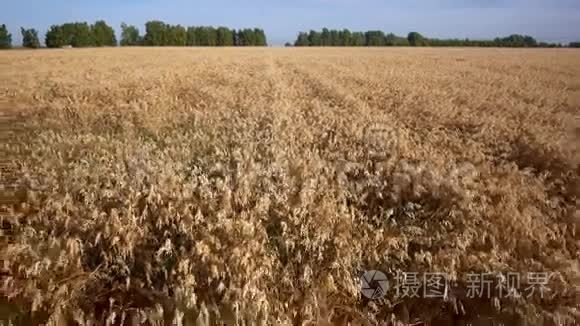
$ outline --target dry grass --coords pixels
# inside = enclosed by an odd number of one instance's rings
[[[413,323],[487,325],[492,317],[505,324],[550,325],[578,322],[580,307],[575,287],[579,286],[580,214],[578,203],[580,192],[580,52],[569,50],[469,49],[219,49],[129,48],[0,52],[3,168],[0,309],[1,319],[23,324],[177,324],[198,325],[223,323],[289,325],[351,323],[361,325]],[[397,299],[391,291],[383,301],[370,302],[360,297],[358,278],[362,270],[380,269],[392,276],[401,271],[446,272],[458,283],[446,300]],[[468,300],[461,291],[467,272],[553,271],[550,297],[515,300]]]

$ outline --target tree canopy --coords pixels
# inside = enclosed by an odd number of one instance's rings
[[[22,40],[22,46],[28,48],[40,48],[40,43],[37,30],[33,29],[34,28],[29,29],[21,28]]]
[[[238,31],[221,26],[216,28],[211,26],[194,26],[186,28],[180,25],[174,25],[166,24],[160,21],[150,21],[146,23],[146,33],[144,37],[144,45],[153,46],[245,46],[267,46],[267,41],[265,32],[260,28],[238,30]]]
[[[117,42],[114,29],[110,26],[103,20],[100,20],[90,27],[94,38],[94,46],[116,46]]]
[[[414,46],[423,46],[428,45],[428,42],[420,33],[416,32],[410,32],[407,38],[409,45]]]
[[[8,31],[5,24],[1,24],[3,25],[0,25],[0,49],[7,49],[12,47],[12,36]]]
[[[505,37],[492,40],[447,39],[428,38],[417,32],[411,32],[405,37],[398,36],[392,33],[386,34],[382,31],[377,30],[362,32],[352,32],[348,29],[338,30],[331,30],[324,28],[320,31],[299,32],[294,44],[296,46],[468,46],[491,47],[559,47],[559,44],[547,43],[543,42],[539,43],[531,36],[515,34]],[[571,42],[570,47],[575,44]]]
[[[180,25],[171,25],[158,20],[152,20],[145,23],[145,35],[141,36],[137,27],[121,23],[121,46],[136,46],[140,45],[151,46],[267,46],[267,40],[264,30],[258,28],[237,30],[221,26],[217,28],[210,26],[203,26],[187,27]],[[117,41],[113,28],[107,25],[105,21],[100,20],[89,26],[86,22],[69,23],[51,26],[45,37],[46,46],[53,48],[66,46],[81,47],[117,46]]]
[[[331,30],[324,28],[321,32],[312,30],[308,32],[300,32],[297,37],[294,43],[295,46],[406,46],[410,44],[406,37],[400,37],[390,33],[386,35],[383,31],[376,30],[363,32],[353,32],[348,29],[336,30]]]
[[[134,46],[141,45],[143,41],[141,37],[140,38],[139,29],[134,26],[123,23],[121,25],[121,38],[120,45],[123,46]]]
[[[50,48],[54,48],[66,46],[83,47],[116,46],[117,42],[113,28],[111,27],[101,20],[90,26],[87,22],[66,23],[61,25],[52,25],[46,34],[45,39],[46,46]]]
[[[371,30],[366,32],[323,28],[319,31],[311,30],[307,32],[299,32],[295,41],[285,45],[304,46],[426,46],[443,47],[447,46],[476,47],[562,47],[562,44],[540,42],[528,35],[513,34],[506,37],[498,37],[492,40],[448,39],[428,38],[417,32],[411,32],[405,37],[377,30]],[[263,29],[255,28],[231,29],[227,27],[170,25],[158,20],[152,20],[145,23],[145,33],[142,37],[137,27],[121,23],[121,38],[119,44],[124,46],[267,46],[267,38]],[[65,46],[80,47],[90,47],[117,46],[117,40],[114,29],[103,20],[99,20],[90,26],[87,22],[74,22],[51,26],[45,36],[45,45],[50,48],[56,48]],[[21,28],[23,47],[36,48],[41,47],[37,30]],[[12,48],[12,36],[3,23],[0,27],[0,48]],[[568,46],[572,48],[580,48],[580,42],[571,42]]]

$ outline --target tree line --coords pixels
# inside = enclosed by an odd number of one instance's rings
[[[294,44],[296,46],[381,46],[390,45],[405,46],[410,44],[406,38],[399,37],[391,33],[386,35],[381,31],[353,32],[347,29],[341,30],[330,30],[325,28],[320,31],[300,32]]]
[[[46,34],[45,41],[46,46],[50,48],[56,48],[65,46],[80,47],[116,46],[117,42],[114,29],[105,22],[101,20],[92,25],[85,22],[66,23],[61,25],[52,25]]]
[[[249,28],[237,30],[221,26],[216,28],[211,26],[196,26],[186,27],[179,25],[174,25],[166,24],[161,21],[150,21],[145,24],[145,36],[140,36],[139,31],[135,26],[121,25],[122,35],[121,45],[140,46],[138,45],[153,46],[259,46],[267,46],[267,39],[264,30],[257,28]]]
[[[562,47],[562,44],[539,42],[530,36],[515,34],[505,37],[491,40],[445,39],[427,38],[417,32],[411,32],[405,37],[377,30],[362,32],[352,32],[348,29],[338,30],[324,28],[320,31],[300,32],[293,44],[286,42],[286,46],[437,46],[516,47]],[[225,27],[199,26],[185,27],[181,25],[171,25],[157,20],[145,23],[145,35],[141,35],[137,27],[122,23],[120,46],[267,46],[267,39],[264,30],[257,28],[249,28],[236,30]],[[85,22],[66,23],[61,25],[52,25],[45,36],[45,43],[48,48],[55,48],[68,46],[75,47],[86,47],[117,46],[117,41],[114,29],[102,19],[91,25]],[[38,31],[32,28],[21,28],[22,40],[22,47],[37,48],[41,47]],[[0,49],[12,48],[12,36],[3,23],[0,27]],[[567,47],[580,48],[580,42],[570,42]]]
[[[531,36],[514,34],[503,38],[496,38],[492,40],[447,39],[427,38],[417,32],[411,32],[405,37],[398,36],[392,33],[385,34],[383,31],[374,30],[365,32],[352,32],[348,29],[338,30],[331,30],[324,28],[320,31],[299,32],[293,46],[435,46],[467,46],[490,47],[561,47],[561,44],[538,42]],[[570,43],[570,47],[577,43]]]
[[[267,39],[264,30],[259,28],[249,28],[237,30],[225,27],[199,26],[187,27],[167,24],[161,21],[150,21],[145,24],[145,35],[141,36],[137,27],[122,23],[120,46],[267,46]],[[45,45],[49,48],[57,48],[69,46],[74,47],[90,47],[117,46],[117,41],[114,29],[103,20],[99,20],[90,26],[87,22],[76,22],[50,26],[45,36]],[[41,47],[37,29],[31,29],[21,28],[22,38],[22,47],[37,48]],[[4,24],[0,26],[0,49],[12,48],[12,36]]]

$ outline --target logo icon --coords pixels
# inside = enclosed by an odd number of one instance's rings
[[[361,289],[362,295],[367,298],[372,300],[379,299],[385,296],[388,289],[389,285],[386,275],[380,271],[372,270],[371,271],[367,271],[360,277]]]

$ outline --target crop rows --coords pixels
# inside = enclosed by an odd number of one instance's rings
[[[232,49],[125,48],[2,52],[0,58],[0,107],[2,114],[2,237],[0,241],[0,318],[18,324],[200,324],[344,324],[483,323],[493,318],[505,324],[570,324],[580,319],[577,288],[580,284],[580,210],[580,54],[572,50],[425,49]],[[382,270],[391,278],[402,272],[445,272],[455,285],[444,299],[400,298],[392,287],[382,300],[374,301],[361,297],[359,276],[366,270]],[[476,272],[551,272],[548,297],[501,298],[494,291],[489,298],[466,299],[466,274]]]

